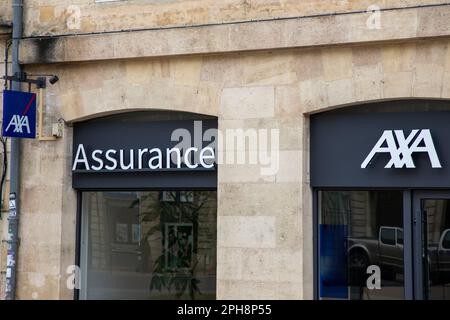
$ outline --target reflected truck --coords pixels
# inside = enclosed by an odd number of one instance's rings
[[[402,228],[386,226],[381,226],[379,229],[378,238],[354,238],[350,237],[348,240],[348,249],[349,265],[352,270],[359,270],[364,273],[369,265],[375,265],[379,266],[382,272],[382,278],[385,280],[395,280],[398,274],[403,274],[404,267],[403,232]],[[430,275],[430,282],[435,283],[448,282],[450,273],[450,229],[447,229],[442,232],[439,243],[428,245],[428,262],[425,267],[430,271],[425,273]]]
[[[354,238],[350,237],[348,240],[348,252],[349,262],[351,270],[359,270],[359,273],[364,273],[369,265],[375,265],[379,266],[382,272],[382,278],[386,280],[394,280],[397,274],[403,274],[403,229],[396,227],[381,226],[379,229],[378,238]]]

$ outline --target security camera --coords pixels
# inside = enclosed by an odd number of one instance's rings
[[[42,89],[46,88],[47,79],[49,83],[53,85],[57,82],[59,81],[59,77],[57,75],[51,74],[29,74],[23,73],[23,75],[16,73],[16,78],[20,76],[25,80],[16,80],[14,81],[19,81],[33,83],[37,85],[37,87]],[[37,77],[36,79],[27,79],[28,76]]]
[[[59,80],[58,76],[54,75],[52,75],[49,79],[49,83],[53,85],[54,84]]]

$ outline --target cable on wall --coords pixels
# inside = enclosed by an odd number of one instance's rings
[[[114,34],[136,32],[181,29],[207,27],[216,26],[231,25],[246,24],[260,22],[267,22],[289,20],[309,19],[314,18],[349,15],[360,14],[365,14],[371,11],[363,10],[356,11],[328,13],[311,15],[268,18],[262,19],[242,20],[225,22],[211,23],[188,25],[180,25],[157,27],[123,29],[119,30],[103,31],[91,32],[69,33],[51,35],[41,36],[26,36],[20,39],[47,39],[63,37],[73,37],[80,36],[99,35]],[[380,8],[380,12],[396,11],[428,8],[450,6],[450,2],[431,4],[402,7]]]

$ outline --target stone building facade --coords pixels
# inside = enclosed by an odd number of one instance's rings
[[[67,268],[75,262],[77,193],[72,187],[72,147],[73,123],[125,111],[161,110],[193,112],[217,117],[219,129],[252,128],[279,129],[279,169],[274,175],[262,175],[258,164],[221,164],[218,168],[217,199],[217,299],[310,299],[314,298],[313,223],[313,195],[310,183],[309,140],[309,114],[362,103],[403,99],[450,99],[450,6],[443,0],[386,1],[248,0],[138,0],[106,1],[84,0],[68,1],[40,0],[24,2],[24,37],[20,46],[20,62],[28,74],[57,74],[60,80],[45,90],[45,131],[50,132],[52,123],[64,120],[63,137],[55,141],[23,140],[22,145],[21,211],[17,293],[18,299],[73,299],[73,291],[67,288]],[[10,2],[0,4],[0,20],[11,21]],[[6,214],[2,213],[0,236],[4,240],[7,232]],[[1,271],[5,271],[6,249],[3,243],[0,258]],[[0,41],[0,57],[3,62],[4,41]],[[1,274],[0,287],[4,289],[5,274]]]

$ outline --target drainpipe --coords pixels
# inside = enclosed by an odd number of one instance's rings
[[[18,235],[20,200],[19,195],[20,185],[19,181],[20,175],[20,138],[11,138],[10,163],[10,207],[8,219],[8,241],[7,261],[6,296],[6,300],[14,300],[16,291],[16,278],[17,262],[19,239]],[[13,12],[12,31],[12,74],[14,75],[22,70],[19,64],[19,42],[22,35],[23,13],[23,0],[13,0],[12,7]],[[12,90],[20,91],[21,87],[20,82],[12,81]],[[13,204],[15,199],[15,206]]]

